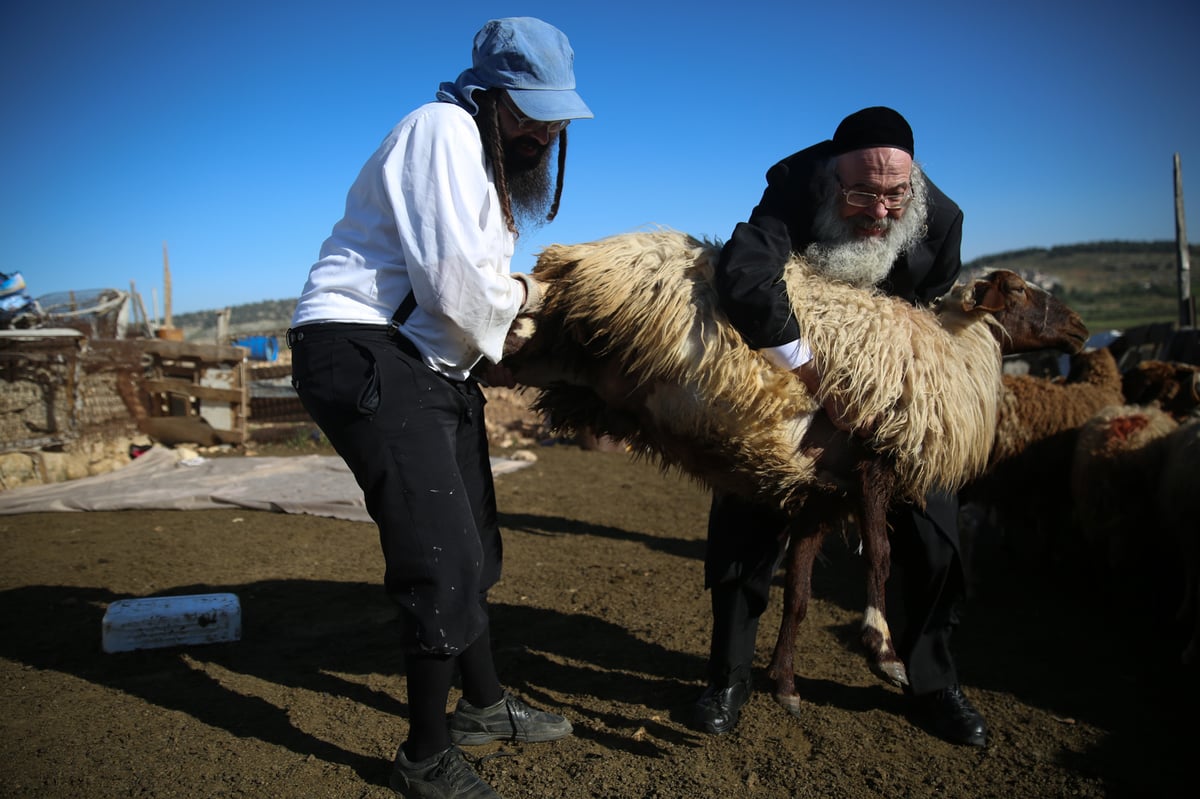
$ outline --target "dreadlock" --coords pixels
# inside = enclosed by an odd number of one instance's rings
[[[480,110],[477,123],[482,131],[486,130],[484,137],[487,156],[493,168],[497,192],[500,200],[502,214],[508,230],[516,236],[520,235],[512,212],[503,147],[503,136],[500,128],[498,95],[496,90],[485,90],[475,98]],[[558,213],[563,188],[567,146],[567,128],[565,127],[558,133],[557,150],[558,148],[556,183],[554,197],[545,221],[552,221]]]
[[[563,188],[567,149],[567,128],[563,127],[559,133],[557,145],[558,153],[557,161],[555,194],[546,218],[547,221],[552,221],[558,213]]]

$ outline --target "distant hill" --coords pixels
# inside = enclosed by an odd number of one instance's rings
[[[1177,322],[1178,312],[1175,243],[1170,241],[1152,242],[1109,241],[1044,248],[1025,248],[982,257],[964,264],[964,275],[975,275],[999,268],[1010,269],[1061,297],[1080,313],[1091,330],[1123,329],[1152,322]],[[274,335],[282,339],[295,305],[295,297],[231,306],[229,325],[230,336]],[[173,323],[184,330],[188,341],[216,341],[217,309],[173,315]],[[1200,294],[1200,246],[1189,246],[1192,298]]]
[[[1124,329],[1153,322],[1177,322],[1179,314],[1176,255],[1176,246],[1173,241],[1151,242],[1106,241],[1093,243],[1017,250],[979,258],[964,265],[964,274],[984,273],[999,268],[1012,270],[1058,295],[1080,314],[1090,330]],[[1200,246],[1189,246],[1191,297],[1200,295]]]
[[[286,299],[266,300],[253,303],[230,306],[230,316],[228,327],[230,337],[265,335],[276,335],[281,341],[289,325],[296,303],[296,298]],[[218,308],[213,310],[173,314],[172,321],[175,326],[184,330],[186,340],[216,342]]]

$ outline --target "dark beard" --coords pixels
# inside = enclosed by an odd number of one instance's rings
[[[532,157],[519,153],[514,145],[518,142],[528,144],[530,140],[520,138],[505,144],[504,151],[506,177],[514,221],[520,231],[529,232],[545,224],[553,194],[553,184],[550,166],[550,154],[555,151],[554,146],[539,147],[536,155]]]

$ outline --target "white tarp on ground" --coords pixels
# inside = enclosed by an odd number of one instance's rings
[[[0,493],[0,514],[10,514],[55,511],[103,511],[145,509],[197,510],[221,508],[235,508],[304,514],[369,522],[361,492],[347,466],[336,456],[181,458],[177,451],[155,446],[123,468],[102,475],[60,483],[15,488]],[[498,475],[526,466],[529,462],[492,458],[493,474]]]

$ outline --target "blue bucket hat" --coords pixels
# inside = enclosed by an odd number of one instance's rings
[[[473,66],[461,73],[455,82],[442,82],[437,95],[438,99],[457,103],[474,115],[479,108],[470,95],[476,90],[504,88],[521,111],[530,118],[545,122],[587,118],[593,118],[593,114],[574,90],[573,51],[565,35],[556,28],[536,18],[515,17],[488,21],[475,37],[472,55]]]

